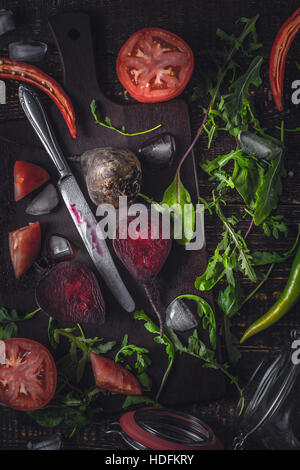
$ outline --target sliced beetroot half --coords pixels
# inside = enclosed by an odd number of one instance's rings
[[[130,237],[130,225],[135,217],[128,217],[127,224],[121,224],[117,230],[116,235],[113,241],[113,246],[116,254],[128,270],[137,281],[143,283],[150,283],[157,275],[162,268],[169,254],[172,244],[171,239],[162,239],[162,233],[161,224],[157,225],[152,223],[152,227],[148,216],[148,223],[145,227],[134,229],[134,238]]]
[[[142,285],[153,310],[158,318],[160,326],[161,336],[163,332],[164,316],[164,309],[161,304],[158,286],[155,278],[162,268],[170,252],[172,244],[172,239],[163,239],[161,224],[150,223],[149,212],[148,213],[148,223],[143,227],[138,226],[136,230],[132,230],[131,223],[135,217],[128,217],[127,224],[123,223],[117,230],[113,243],[115,253],[138,283]]]
[[[38,304],[45,313],[61,322],[68,322],[88,324],[103,324],[105,320],[105,306],[101,291],[94,273],[86,266],[82,263],[65,261],[60,263],[52,268],[39,282],[36,289],[36,299]]]

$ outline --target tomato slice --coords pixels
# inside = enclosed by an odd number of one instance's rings
[[[94,353],[90,353],[90,357],[91,361],[96,385],[101,388],[103,388],[115,393],[131,395],[141,395],[142,391],[141,386],[135,376],[122,366],[110,359]]]
[[[31,267],[40,251],[41,245],[41,231],[39,222],[35,222],[9,233],[9,247],[12,264],[14,269],[15,277],[18,278]]]
[[[117,62],[117,74],[120,81],[127,91],[137,100],[141,102],[156,102],[169,100],[180,94],[186,86],[190,79],[194,68],[194,56],[192,51],[188,45],[178,36],[165,30],[158,28],[145,28],[132,35],[123,45],[118,55]]]
[[[39,343],[33,340],[21,338],[11,338],[4,341],[5,345],[5,359],[0,365],[0,402],[11,408],[19,410],[32,410],[41,408],[47,404],[53,397],[56,389],[57,379],[57,370],[52,356],[48,349]]]
[[[16,161],[14,167],[14,191],[15,201],[18,201],[23,198],[30,193],[41,186],[50,179],[48,172],[42,168],[32,163],[24,161]]]

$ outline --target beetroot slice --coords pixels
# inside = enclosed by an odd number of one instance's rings
[[[159,293],[155,280],[156,276],[162,268],[168,256],[171,249],[172,243],[171,239],[162,239],[162,233],[161,224],[155,226],[149,222],[149,211],[148,213],[148,223],[142,230],[139,226],[131,237],[130,224],[134,218],[130,216],[127,220],[127,225],[123,224],[117,229],[115,237],[113,241],[113,246],[116,254],[131,274],[143,287],[154,312],[159,320],[161,337],[163,333],[164,317],[164,310],[161,305]]]
[[[144,284],[150,283],[157,275],[162,268],[168,256],[171,249],[172,243],[171,239],[162,239],[162,233],[161,226],[154,226],[149,223],[149,216],[148,223],[143,232],[138,228],[136,229],[137,239],[131,238],[128,233],[127,239],[125,236],[128,231],[129,226],[134,218],[130,216],[127,221],[127,232],[126,225],[121,224],[121,228],[117,229],[115,237],[113,241],[113,246],[116,254],[134,278],[138,281]],[[155,234],[159,235],[155,239]]]
[[[82,263],[65,261],[60,263],[52,268],[40,281],[36,289],[36,300],[41,309],[50,316],[62,322],[70,322],[88,324],[103,324],[105,320],[105,306],[101,291],[96,278],[92,271]]]

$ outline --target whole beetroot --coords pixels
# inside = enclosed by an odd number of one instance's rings
[[[81,157],[81,164],[83,172],[85,176],[88,192],[91,199],[97,206],[104,203],[109,203],[118,209],[120,196],[126,196],[130,205],[135,199],[140,191],[142,176],[141,166],[139,161],[135,154],[129,149],[121,149],[106,147],[104,148],[97,148],[86,151]]]

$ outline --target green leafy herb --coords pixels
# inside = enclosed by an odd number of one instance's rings
[[[189,193],[182,183],[178,172],[171,184],[167,188],[164,193],[162,201],[158,203],[154,201],[150,198],[142,194],[139,195],[152,204],[156,210],[162,213],[169,212],[173,220],[173,224],[174,238],[179,244],[184,245],[190,242],[194,235],[195,217],[195,209],[192,203],[190,194]]]
[[[260,184],[257,190],[257,197],[254,215],[254,221],[256,225],[260,225],[270,214],[277,206],[279,197],[282,192],[282,185],[281,178],[286,174],[284,166],[283,155],[284,157],[284,149],[282,148],[278,153],[272,156],[272,158],[268,159],[269,166],[267,170],[264,174]]]
[[[137,372],[137,376],[142,386],[145,391],[151,391],[152,382],[149,376],[146,371],[151,364],[151,360],[149,356],[149,351],[145,348],[140,347],[132,344],[128,344],[128,336],[129,335],[125,334],[122,342],[121,349],[116,353],[115,358],[115,362],[120,362],[124,364],[127,358],[133,356],[135,353],[136,359],[134,366]],[[131,371],[131,365],[127,363],[126,366]]]
[[[213,348],[216,349],[216,323],[214,314],[212,309],[208,302],[202,298],[196,295],[187,294],[181,295],[175,298],[173,302],[180,299],[186,299],[191,300],[195,302],[197,306],[197,312],[198,316],[202,319],[202,326],[205,330],[208,326],[209,332],[209,336],[210,342]]]
[[[161,406],[156,401],[148,397],[144,396],[134,396],[130,395],[129,397],[128,395],[123,403],[122,408],[124,409],[134,405],[141,405],[139,404],[149,405],[157,407]]]
[[[262,225],[263,230],[265,235],[270,238],[271,234],[275,239],[279,239],[279,234],[282,233],[286,237],[288,233],[288,229],[286,225],[283,220],[283,216],[282,215],[278,215],[276,216],[270,216],[266,218]]]
[[[282,177],[286,175],[283,163],[284,147],[277,145],[273,145],[274,151],[267,153],[264,161],[258,159],[250,155],[246,156],[241,149],[233,150],[227,154],[219,156],[212,160],[204,161],[200,164],[201,168],[209,174],[214,179],[224,183],[225,188],[236,189],[243,199],[247,208],[253,212],[254,221],[256,225],[264,224],[263,229],[268,231],[271,224],[274,236],[280,231],[284,231],[284,225],[279,222],[279,216],[269,217],[272,210],[276,208],[278,203],[278,199],[282,192]],[[224,170],[230,162],[234,162],[234,167],[232,173]],[[266,139],[273,143],[273,139],[269,138],[265,136]]]
[[[81,390],[72,386],[72,390],[65,395],[56,395],[55,400],[48,405],[41,409],[27,412],[40,426],[51,427],[61,426],[72,429],[72,436],[77,428],[83,427],[97,422],[97,418],[103,411],[102,407],[95,406],[98,398],[106,392],[97,387],[92,387],[88,389]],[[64,383],[66,384],[69,390],[71,384]]]
[[[257,42],[256,23],[260,15],[256,15],[253,19],[244,18],[239,21],[244,24],[243,32],[237,37],[218,29],[216,33],[223,43],[230,47],[225,46],[223,51],[217,55],[214,54],[212,61],[215,62],[216,68],[210,81],[206,81],[209,85],[206,90],[207,94],[211,95],[211,100],[208,112],[208,118],[205,124],[204,129],[208,136],[208,148],[210,148],[213,138],[217,135],[218,131],[226,131],[235,136],[238,134],[239,130],[248,130],[249,124],[256,132],[263,133],[263,130],[255,116],[252,107],[251,98],[249,90],[250,86],[258,86],[261,82],[260,73],[260,69],[262,62],[262,57],[257,57],[253,58],[246,72],[242,76],[236,77],[240,66],[233,60],[237,52],[242,52],[243,56],[248,56],[262,46]],[[226,79],[229,83],[229,89],[223,94],[222,87]]]
[[[105,354],[115,346],[116,341],[110,341],[103,343],[103,339],[98,337],[90,338],[86,338],[80,325],[78,323],[78,327],[80,331],[80,336],[75,336],[73,333],[77,328],[54,329],[52,333],[54,342],[58,344],[61,336],[66,337],[70,342],[70,347],[68,355],[61,360],[61,365],[64,361],[66,365],[65,370],[68,376],[73,373],[74,367],[76,368],[76,378],[78,383],[82,379],[86,365],[89,360],[89,355],[92,351],[96,354]],[[79,359],[77,353],[79,351],[81,356]]]
[[[160,328],[144,313],[145,312],[141,310],[134,313],[134,318],[138,320],[142,320],[145,322],[144,326],[146,330],[153,334],[158,335],[154,337],[154,341],[165,346],[166,353],[168,358],[168,365],[161,382],[158,392],[157,392],[155,400],[158,401],[161,393],[165,385],[173,365],[175,357],[175,353],[174,346],[172,342],[164,332],[162,336],[160,336]]]
[[[4,307],[0,307],[0,340],[4,340],[9,338],[18,336],[18,322],[28,320],[34,317],[34,316],[42,309],[38,308],[24,316],[20,316],[17,311],[13,308],[10,312]]]
[[[169,374],[175,358],[175,353],[183,353],[191,355],[204,361],[203,367],[216,369],[224,373],[237,388],[242,398],[243,392],[238,383],[238,379],[229,373],[227,364],[219,364],[216,359],[214,350],[207,348],[205,344],[199,339],[197,331],[196,329],[188,339],[188,345],[184,346],[174,331],[165,325],[163,337],[159,337],[160,330],[148,316],[142,311],[135,312],[135,319],[142,320],[145,322],[144,327],[151,333],[156,335],[153,340],[165,346],[169,364],[163,379],[158,393],[156,397],[157,402],[158,398]]]
[[[107,116],[103,119],[101,115],[95,100],[92,100],[90,107],[93,116],[97,124],[112,130],[119,133],[120,134],[128,137],[132,136],[136,136],[149,133],[154,131],[162,127],[162,123],[150,129],[143,131],[132,133],[127,133],[124,125],[122,125],[121,129],[119,129],[113,126],[109,117]]]

